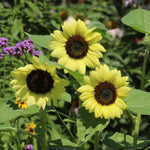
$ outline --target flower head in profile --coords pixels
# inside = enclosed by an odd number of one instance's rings
[[[93,112],[94,112],[96,118],[99,118],[97,117],[108,119],[120,118],[123,113],[123,109],[124,111],[127,107],[123,99],[124,98],[128,96],[128,92],[130,89],[128,86],[129,83],[127,82],[128,78],[127,76],[123,77],[121,77],[121,73],[115,69],[110,71],[107,65],[102,65],[94,71],[91,71],[89,77],[87,76],[84,77],[85,85],[80,87],[78,90],[81,93],[80,98],[83,102],[82,104],[90,113]]]
[[[68,68],[74,71],[78,71],[80,73],[85,74],[86,69],[86,65],[87,66],[91,68],[94,68],[99,65],[99,58],[102,58],[103,56],[101,52],[105,52],[106,51],[102,45],[98,43],[102,38],[101,34],[97,32],[92,32],[96,29],[95,28],[89,29],[88,30],[86,25],[83,21],[79,20],[75,21],[74,19],[70,24],[66,22],[62,25],[62,30],[64,31],[55,30],[51,35],[52,38],[50,42],[51,42],[50,48],[52,51],[51,56],[57,58],[58,58],[58,63],[63,65]]]
[[[26,109],[27,107],[27,101],[26,100],[22,102],[20,101],[22,100],[19,100],[14,103],[19,105],[17,106],[22,109]]]
[[[46,104],[51,105],[51,101],[53,100],[53,103],[56,107],[57,105],[57,100],[60,99],[61,99],[61,95],[64,91],[65,93],[65,86],[68,85],[68,81],[65,80],[58,77],[55,71],[56,71],[56,67],[55,65],[51,66],[47,65],[49,64],[45,62],[42,64],[41,64],[38,58],[34,56],[33,55],[32,63],[34,64],[29,64],[23,67],[21,67],[12,71],[12,75],[14,78],[15,79],[11,81],[11,84],[13,84],[13,87],[16,91],[15,95],[19,101],[21,99],[22,101],[27,100],[27,106],[33,105],[36,104],[43,108],[44,109],[46,105]]]
[[[33,123],[33,120],[28,126],[28,123],[25,123],[25,128],[26,126],[25,130],[29,132],[30,134],[35,135],[35,130],[36,124]]]

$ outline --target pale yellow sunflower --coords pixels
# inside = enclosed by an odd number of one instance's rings
[[[128,96],[128,92],[130,89],[128,86],[129,82],[127,82],[128,78],[127,76],[123,77],[121,77],[121,72],[116,69],[110,71],[107,65],[101,65],[100,67],[96,68],[96,70],[95,71],[91,71],[89,76],[84,76],[85,85],[81,86],[78,90],[81,94],[82,93],[80,96],[81,101],[83,101],[82,105],[90,112],[94,112],[96,118],[100,117],[101,118],[109,119],[120,118],[123,113],[123,112],[127,107],[123,99],[124,98]]]
[[[13,84],[13,87],[16,91],[15,96],[17,97],[17,101],[21,99],[22,101],[27,100],[27,106],[33,105],[36,104],[43,108],[44,109],[46,105],[46,104],[51,105],[51,100],[53,100],[53,103],[56,107],[57,105],[57,101],[58,99],[61,100],[61,95],[64,91],[65,93],[65,86],[68,85],[69,82],[65,80],[58,77],[55,71],[56,71],[56,67],[55,65],[51,66],[47,65],[49,64],[45,62],[42,64],[41,64],[38,58],[34,56],[33,55],[32,63],[34,64],[29,64],[23,67],[21,67],[12,71],[12,75],[15,79],[11,81],[11,84]]]
[[[36,124],[33,123],[33,120],[28,126],[28,123],[25,123],[25,128],[26,126],[25,130],[29,132],[30,134],[35,135],[35,130]]]
[[[58,63],[74,71],[78,71],[80,73],[85,74],[87,65],[90,68],[94,68],[100,64],[99,59],[103,57],[102,53],[100,52],[104,52],[106,51],[104,47],[100,44],[98,43],[102,38],[101,34],[97,32],[93,32],[96,28],[87,29],[86,25],[83,21],[79,20],[75,21],[74,19],[70,24],[66,22],[62,25],[62,30],[64,31],[55,30],[51,35],[52,39],[50,41],[50,48],[52,51],[51,56],[57,58],[58,58]]]

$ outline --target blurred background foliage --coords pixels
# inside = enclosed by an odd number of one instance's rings
[[[9,46],[14,46],[18,42],[27,39],[25,32],[35,35],[50,35],[53,31],[57,29],[61,30],[61,26],[65,20],[66,20],[70,17],[83,20],[88,22],[93,21],[98,21],[102,23],[108,31],[100,42],[105,48],[107,52],[101,60],[101,62],[121,70],[123,75],[128,75],[131,86],[138,89],[140,86],[141,70],[144,54],[145,56],[145,51],[144,47],[140,42],[145,35],[134,30],[126,26],[121,22],[121,18],[129,12],[134,9],[139,8],[150,10],[150,4],[149,0],[139,0],[129,3],[129,0],[108,0],[110,1],[102,0],[33,0],[1,0],[0,5],[0,37],[5,37],[9,39]],[[9,99],[16,99],[12,95],[13,91],[10,87],[9,82],[11,77],[10,72],[15,67],[23,65],[21,60],[13,58],[13,68],[10,64],[10,60],[6,56],[5,60],[0,60],[0,97]],[[113,120],[105,130],[103,135],[104,137],[116,131],[121,132],[132,135],[134,125],[132,116],[129,116],[128,112],[126,111],[121,119],[117,119]],[[51,115],[48,115],[49,119],[49,128],[51,129],[49,134],[52,135],[51,139],[54,140],[63,136],[69,139],[66,129],[62,126],[62,122],[55,116],[57,116],[55,112],[50,112]],[[150,118],[145,115],[142,119],[140,134],[142,139],[150,139],[150,133],[149,124]],[[75,82],[73,78],[70,77],[69,79],[73,84],[67,89],[72,95],[72,102],[78,100],[78,94],[74,94],[78,86]],[[68,114],[72,112],[76,104],[72,103],[62,104],[59,110],[68,115]],[[150,90],[150,66],[148,64],[146,81],[145,90],[149,92]],[[2,132],[0,135],[0,144],[4,146],[10,139],[7,138],[8,131],[6,135]],[[39,45],[34,45],[37,49],[41,51],[50,59],[49,53],[51,52],[48,49],[37,46]],[[71,129],[74,134],[76,134],[76,126],[73,122],[72,126],[68,121],[67,127]],[[84,145],[84,149],[88,149],[93,148],[93,138],[91,141]],[[70,118],[75,121],[75,114]],[[23,137],[24,141],[27,140],[27,137]],[[108,148],[104,144],[103,147]],[[147,62],[150,63],[150,58]],[[64,104],[66,108],[64,111]]]

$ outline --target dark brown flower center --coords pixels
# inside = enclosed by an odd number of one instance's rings
[[[68,41],[67,41],[65,46],[67,53],[70,57],[78,59],[82,58],[87,55],[88,49],[88,44],[83,37],[82,37],[78,35],[73,35],[75,36],[69,37]]]
[[[50,91],[52,89],[54,82],[53,78],[51,77],[50,73],[49,73],[46,71],[45,71],[38,69],[39,70],[34,70],[30,73],[28,75],[26,79],[28,88],[33,92],[39,94],[45,94],[45,93]]]
[[[115,86],[112,84],[106,81],[104,82],[103,82],[99,84],[96,86],[94,91],[95,95],[94,94],[96,101],[97,99],[97,102],[103,105],[108,105],[114,103],[117,96],[117,92]]]
[[[30,133],[33,133],[34,131],[33,127],[32,129],[31,127],[29,130]]]

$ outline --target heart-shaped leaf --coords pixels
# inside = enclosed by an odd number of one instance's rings
[[[129,26],[138,31],[142,33],[146,33],[150,34],[150,11],[142,9],[136,9],[130,12],[121,19],[121,20],[124,24]]]

